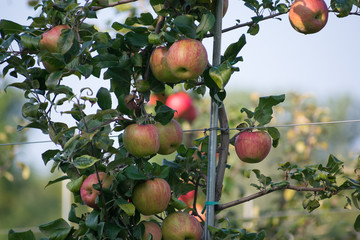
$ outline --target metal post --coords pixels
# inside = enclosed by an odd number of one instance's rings
[[[214,226],[215,220],[214,205],[212,204],[215,200],[215,193],[216,171],[217,130],[218,124],[218,105],[212,99],[211,104],[210,129],[209,138],[209,155],[207,175],[207,194],[206,199],[207,203],[206,208],[205,234],[205,240],[211,240],[210,232],[208,230],[208,226]],[[218,66],[221,62],[221,32],[222,28],[223,6],[223,0],[217,0],[216,2],[215,19],[213,49],[213,66]]]

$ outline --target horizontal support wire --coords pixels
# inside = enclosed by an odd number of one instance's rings
[[[302,126],[323,125],[337,124],[350,123],[360,123],[360,119],[358,120],[341,120],[337,121],[317,122],[306,123],[288,124],[279,125],[263,126],[248,127],[234,128],[218,128],[220,127],[213,128],[191,129],[187,130],[183,130],[184,133],[193,132],[203,132],[205,133],[211,130],[216,130],[223,131],[227,130],[232,131],[236,130],[240,131],[243,130],[260,129],[264,129],[273,127],[278,128],[297,127]],[[0,144],[0,148],[2,146],[13,146],[20,145],[37,144],[48,143],[52,143],[52,141],[48,140],[39,140],[41,141],[22,142],[12,143],[8,143]],[[117,136],[110,136],[113,137],[119,137]]]

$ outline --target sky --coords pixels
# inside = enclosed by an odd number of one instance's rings
[[[360,47],[358,47],[360,36],[360,16],[351,16],[343,18],[337,18],[333,13],[329,13],[328,24],[317,34],[306,35],[296,32],[290,25],[287,14],[281,16],[281,21],[276,19],[267,20],[260,23],[260,32],[255,36],[246,35],[247,42],[240,54],[244,58],[244,62],[238,63],[241,72],[234,73],[225,89],[229,92],[236,91],[246,91],[257,92],[264,96],[281,94],[291,91],[312,94],[319,99],[331,96],[350,96],[360,100],[359,91],[360,87],[359,70]],[[26,25],[28,16],[36,16],[31,8],[26,5],[27,0],[1,0],[0,19],[10,20]],[[242,24],[251,20],[252,12],[244,5],[242,0],[229,0],[229,9],[223,20],[223,28],[235,25],[238,18]],[[237,41],[242,34],[247,32],[247,28],[240,28],[222,35],[222,53],[228,45]],[[95,23],[102,29],[103,22],[114,19],[111,9],[98,11],[98,18]],[[55,148],[53,144],[38,144],[33,156],[38,158],[39,154],[50,148]],[[212,37],[203,41],[208,52],[210,63],[212,58]],[[38,133],[30,136],[29,141],[46,140],[46,136]],[[98,86],[98,80],[94,80],[91,84]],[[325,0],[328,6],[330,1]],[[34,146],[28,146],[29,150]],[[26,150],[23,151],[28,154]]]

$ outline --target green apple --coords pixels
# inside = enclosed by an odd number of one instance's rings
[[[183,212],[174,212],[167,216],[164,221],[162,226],[162,230],[163,240],[201,240],[202,234],[202,227],[199,221],[193,216],[187,213]]]
[[[159,149],[160,145],[160,137],[158,128],[153,124],[144,125],[138,124],[131,124],[124,129],[123,136],[123,143],[125,148],[128,152],[134,156],[139,157],[143,157],[152,155],[157,153]]]
[[[167,155],[172,153],[176,151],[180,146],[182,142],[183,138],[183,131],[181,126],[176,120],[172,119],[168,124],[164,125],[163,125],[159,122],[155,124],[158,129],[159,129],[160,139],[160,145],[158,153],[163,155]]]
[[[292,27],[298,32],[306,34],[310,34],[318,32],[326,25],[328,18],[328,9],[326,3],[322,0],[295,0],[291,6],[289,13],[289,19]]]
[[[255,132],[248,131],[244,131],[239,134],[236,138],[235,143],[235,150],[239,158],[243,161],[249,163],[257,163],[262,161],[270,153],[272,143],[270,135],[264,131],[253,131]]]
[[[174,42],[171,46],[168,51],[166,59],[168,67],[174,76],[181,80],[186,80],[195,79],[203,73],[206,68],[208,64],[208,58],[206,49],[200,41],[193,39],[185,39]]]
[[[132,197],[132,201],[137,210],[142,214],[147,216],[157,214],[163,212],[167,207],[169,203],[171,195],[171,190],[169,185],[167,181],[161,178],[153,178],[155,179],[150,179],[140,183],[135,186],[133,192]]]

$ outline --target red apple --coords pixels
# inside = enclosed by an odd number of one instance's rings
[[[83,182],[81,186],[80,191],[81,198],[86,205],[93,208],[97,208],[96,199],[100,194],[100,192],[99,191],[94,189],[93,185],[99,183],[98,178],[96,173],[92,173],[94,174],[89,175]],[[102,184],[102,188],[105,189],[110,187],[113,181],[113,180],[112,176],[107,174],[104,172],[98,172],[99,178]]]
[[[158,152],[160,145],[160,140],[159,131],[157,127],[153,124],[144,125],[138,124],[131,124],[125,128],[123,135],[123,142],[124,146],[128,152],[134,156],[139,157],[143,157],[155,154]]]
[[[235,150],[239,158],[243,161],[249,163],[256,163],[260,162],[267,156],[270,151],[272,145],[270,136],[267,132],[263,131],[253,131],[255,132],[244,131],[239,134],[236,138],[235,143]]]
[[[142,214],[147,216],[157,214],[163,212],[167,207],[169,203],[171,195],[171,190],[169,185],[166,180],[159,178],[154,178],[141,183],[136,185],[133,190],[132,199],[133,203],[138,211]]]
[[[183,117],[183,119],[184,119],[190,123],[192,123],[196,118],[198,114],[197,110],[193,105],[188,109],[190,110],[186,111]]]
[[[155,240],[161,240],[162,238],[162,232],[160,226],[156,223],[152,221],[145,221],[147,222],[143,222],[143,223],[145,227],[145,231],[143,235],[142,240],[148,240],[150,236],[150,234],[152,235],[152,239]]]
[[[208,58],[206,49],[200,41],[193,39],[183,39],[185,40],[180,40],[172,44],[168,51],[166,59],[169,68],[172,73],[176,77],[181,80],[186,80],[195,79],[203,73],[206,68],[208,64]]]
[[[324,0],[295,0],[292,5],[289,12],[289,18],[291,25],[296,31],[306,34],[310,34],[315,33],[319,31],[326,25],[328,18],[328,9]]]
[[[163,155],[167,155],[172,153],[176,151],[178,149],[182,142],[183,136],[183,131],[181,126],[176,120],[172,119],[168,124],[164,125],[163,125],[159,122],[155,124],[158,129],[159,129],[160,139],[160,147],[158,153]]]
[[[228,0],[223,0],[223,17],[226,15],[228,8],[229,3]]]
[[[150,59],[150,65],[152,72],[156,79],[162,82],[169,83],[176,83],[180,81],[178,78],[176,78],[170,70],[167,63],[167,56],[168,50],[166,47],[162,46],[161,47],[157,47],[152,53]]]
[[[43,50],[45,49],[49,51],[49,52],[56,53],[58,52],[58,41],[60,37],[62,30],[66,29],[70,29],[69,26],[65,25],[59,25],[54,27],[48,31],[42,34],[39,44],[40,49]]]
[[[187,213],[181,212],[174,212],[167,216],[164,221],[162,226],[162,230],[163,240],[185,240],[183,239],[192,240],[201,240],[202,234],[202,227],[199,221],[193,216]]]
[[[185,92],[177,92],[179,93],[175,93],[169,96],[166,101],[166,105],[176,111],[174,116],[178,119],[184,119],[185,116],[188,116],[189,112],[192,111],[193,111],[193,104],[192,99],[189,94],[188,94]]]
[[[204,220],[204,222],[206,217],[205,213],[206,212],[202,213],[203,208],[204,208],[206,197],[202,191],[198,191],[196,202],[196,210],[199,215],[200,215],[201,219],[200,218],[196,217],[199,221]],[[189,208],[193,208],[194,198],[195,194],[195,190],[192,190],[186,194],[179,197],[179,200],[183,201]],[[190,214],[192,213],[191,211]]]

